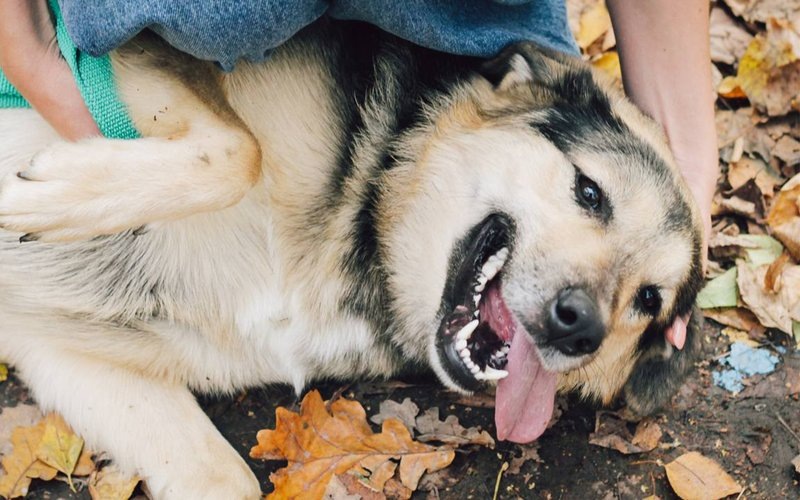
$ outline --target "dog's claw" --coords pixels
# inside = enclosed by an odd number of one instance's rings
[[[39,236],[33,233],[26,233],[19,238],[19,242],[21,243],[37,241],[39,240]]]
[[[132,231],[133,236],[137,237],[140,236],[144,235],[149,232],[149,227],[146,225],[142,225]]]

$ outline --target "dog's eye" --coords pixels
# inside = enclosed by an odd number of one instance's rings
[[[644,313],[654,316],[658,314],[660,310],[662,301],[660,293],[657,287],[650,285],[651,286],[646,286],[639,289],[636,302],[637,307]]]
[[[583,174],[578,173],[576,181],[576,196],[580,204],[584,207],[594,212],[599,212],[602,206],[603,198],[603,193],[597,184]]]

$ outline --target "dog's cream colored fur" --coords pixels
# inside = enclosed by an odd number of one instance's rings
[[[649,320],[631,306],[640,283],[657,283],[668,306],[692,266],[691,229],[697,221],[686,221],[686,230],[666,234],[652,221],[664,217],[665,205],[657,203],[665,186],[689,198],[679,181],[650,182],[651,173],[634,165],[623,168],[597,152],[584,154],[575,160],[609,192],[621,221],[602,229],[573,202],[573,160],[527,126],[537,98],[530,69],[520,61],[498,88],[476,75],[425,108],[426,123],[396,141],[396,164],[383,181],[376,225],[388,278],[374,294],[384,294],[395,319],[391,342],[381,341],[369,319],[342,310],[342,301],[354,287],[364,287],[343,270],[361,197],[371,174],[365,166],[379,157],[392,133],[393,110],[404,81],[392,73],[391,61],[379,62],[381,78],[359,111],[370,134],[358,138],[353,171],[342,189],[345,201],[320,214],[308,210],[330,193],[329,179],[345,129],[336,107],[341,99],[322,51],[297,43],[279,51],[264,65],[243,64],[224,78],[178,56],[176,67],[166,71],[151,65],[152,45],[121,50],[113,58],[122,96],[145,139],[125,142],[97,138],[74,144],[61,143],[45,122],[30,110],[0,110],[0,224],[7,230],[0,234],[0,357],[13,363],[45,410],[58,410],[92,447],[107,450],[124,470],[141,473],[156,498],[259,498],[257,479],[199,409],[190,391],[229,392],[266,383],[289,383],[299,390],[316,376],[389,376],[408,362],[430,366],[450,387],[459,388],[446,374],[434,348],[443,288],[455,242],[491,212],[500,209],[517,223],[516,249],[504,272],[504,296],[513,310],[532,316],[563,286],[577,282],[593,287],[610,334],[597,354],[573,359],[542,350],[545,365],[564,374],[561,385],[610,399],[621,388],[634,366],[636,345]],[[664,144],[651,124],[622,100],[613,105],[625,122],[642,125],[646,138],[668,159]],[[51,245],[47,241],[78,240],[107,233],[110,237]],[[115,232],[142,226],[148,229],[142,236]],[[19,244],[22,232],[41,242]]]

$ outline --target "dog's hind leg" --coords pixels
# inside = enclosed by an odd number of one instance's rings
[[[222,209],[239,201],[258,180],[261,172],[261,151],[258,142],[228,104],[220,84],[221,73],[207,64],[192,60],[148,40],[121,51],[112,58],[121,96],[126,103],[136,126],[145,137],[131,140],[92,138],[75,143],[58,142],[34,155],[29,163],[7,173],[0,183],[0,228],[27,234],[26,239],[57,240],[83,239],[102,234],[110,234],[156,222],[175,220],[195,213]],[[6,147],[13,147],[14,136],[3,138]]]
[[[261,493],[257,480],[244,461],[216,430],[186,387],[151,378],[128,369],[73,352],[48,347],[47,342],[38,344],[13,360],[21,378],[28,383],[37,401],[44,411],[58,411],[93,450],[109,452],[114,461],[126,472],[140,474],[156,499],[180,499],[259,498]]]

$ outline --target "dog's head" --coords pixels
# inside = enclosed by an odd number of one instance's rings
[[[691,196],[675,166],[661,130],[580,61],[524,44],[509,48],[471,80],[455,89],[447,99],[431,104],[429,122],[410,136],[386,193],[382,221],[394,307],[403,325],[400,342],[409,353],[420,350],[423,335],[429,364],[446,385],[460,391],[474,391],[486,383],[497,383],[496,419],[499,437],[521,442],[533,440],[543,432],[550,418],[556,390],[575,390],[608,403],[624,389],[630,405],[643,413],[656,409],[672,395],[690,369],[699,349],[695,323],[690,324],[686,349],[677,352],[665,341],[664,330],[678,316],[690,313],[701,282],[701,223]]]

